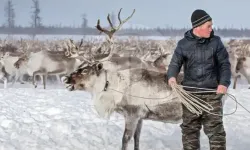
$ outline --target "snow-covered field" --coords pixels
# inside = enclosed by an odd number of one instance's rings
[[[116,150],[120,149],[124,125],[123,117],[118,114],[113,114],[110,120],[105,120],[99,117],[95,111],[89,94],[81,91],[76,91],[72,92],[68,91],[61,85],[51,85],[51,83],[45,91],[40,84],[39,89],[35,89],[30,85],[25,85],[17,84],[13,87],[7,89],[3,89],[3,84],[0,83],[0,150]],[[167,124],[159,122],[148,121],[144,121],[140,141],[141,150],[180,150],[182,149],[180,124]],[[225,128],[227,135],[227,150],[250,150],[250,114],[239,106],[237,112],[232,115],[224,117]],[[229,89],[229,93],[233,94],[241,104],[250,110],[250,91],[244,80],[239,80],[240,84],[237,90]],[[230,113],[234,111],[235,107],[235,102],[227,97],[225,106],[224,113]],[[202,130],[201,139],[202,150],[208,150],[208,140]],[[168,39],[168,37],[144,37],[150,39]],[[83,36],[71,36],[75,39],[79,39]],[[58,36],[58,37],[50,36],[51,39],[63,38]],[[39,39],[49,39],[47,34],[46,38],[41,36]],[[133,140],[130,143],[130,149],[132,150]],[[224,40],[228,40],[226,37]]]
[[[118,114],[113,114],[110,120],[106,120],[99,118],[93,107],[89,94],[82,91],[75,91],[71,92],[66,90],[62,85],[49,85],[48,89],[44,90],[40,85],[38,89],[34,89],[31,85],[22,85],[16,84],[14,88],[2,89],[4,85],[0,84],[0,150],[116,150],[120,149],[122,136],[124,128],[124,124],[123,117]],[[148,121],[144,121],[140,141],[141,150],[182,150],[180,124],[167,124],[159,122]],[[237,112],[232,115],[224,117],[225,129],[227,133],[227,150],[248,150],[250,146],[249,137],[250,139],[250,114],[239,106]],[[239,79],[241,83],[237,90],[229,89],[229,93],[233,94],[241,104],[250,110],[250,92],[246,83]],[[225,105],[224,113],[229,113],[235,110],[235,102],[227,98]],[[201,139],[202,150],[208,150],[208,140],[202,130]],[[133,140],[130,143],[130,149],[132,150]]]

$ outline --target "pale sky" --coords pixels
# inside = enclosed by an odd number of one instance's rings
[[[58,24],[67,25],[75,25],[77,26],[81,24],[81,15],[86,12],[89,22],[89,26],[94,27],[98,18],[101,18],[101,23],[106,24],[106,16],[113,11],[118,12],[121,7],[123,8],[121,16],[126,17],[132,13],[133,9],[137,9],[134,15],[128,23],[129,24],[134,24],[146,27],[165,27],[170,26],[178,28],[187,27],[191,27],[190,17],[192,12],[196,9],[203,9],[208,12],[213,19],[215,27],[231,27],[238,28],[243,27],[250,28],[250,21],[249,17],[250,11],[250,0],[178,0],[108,0],[40,0],[41,15],[43,24],[48,25],[54,25]],[[31,14],[32,0],[12,0],[13,2],[16,14],[16,24],[24,26],[30,25],[31,19]],[[4,7],[7,0],[0,0],[0,24],[5,23],[6,19],[4,15]]]

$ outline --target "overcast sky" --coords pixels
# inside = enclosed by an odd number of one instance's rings
[[[250,12],[250,0],[170,0],[99,0],[40,0],[41,15],[43,24],[48,25],[73,25],[77,26],[81,24],[81,15],[86,12],[89,22],[89,26],[95,26],[97,19],[100,18],[102,23],[106,25],[106,16],[113,11],[117,13],[122,6],[123,10],[121,16],[126,18],[132,12],[135,7],[136,11],[133,17],[127,24],[134,24],[146,27],[163,27],[170,26],[178,28],[187,27],[191,27],[190,19],[191,13],[196,9],[203,9],[209,13],[213,19],[215,27],[233,27],[237,28],[244,27],[250,28],[250,20],[249,16]],[[32,0],[12,0],[13,2],[16,13],[16,24],[24,26],[30,25],[31,19],[31,14]],[[0,25],[6,22],[4,7],[7,0],[0,0]]]

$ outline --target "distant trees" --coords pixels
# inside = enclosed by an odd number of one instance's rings
[[[0,34],[9,34],[7,35],[16,34],[26,34],[31,35],[34,37],[39,34],[59,34],[82,35],[98,35],[99,33],[94,26],[89,26],[89,20],[86,13],[80,14],[81,24],[72,26],[66,26],[62,24],[56,25],[44,25],[41,15],[40,0],[30,0],[31,4],[31,14],[29,23],[28,27],[26,26],[21,26],[16,23],[17,14],[15,6],[15,1],[11,0],[5,0],[4,5],[4,18],[5,18],[3,22],[0,22]],[[170,26],[166,26],[165,28],[152,28],[148,29],[144,28],[135,28],[123,29],[123,35],[140,35],[145,36],[150,35],[150,36],[154,35],[159,36],[159,35],[166,36],[182,36],[185,31],[189,29],[189,27],[178,29],[174,28]],[[240,29],[229,27],[231,28],[214,28],[214,31],[219,35],[226,37],[250,37],[250,28],[240,28]],[[110,15],[110,20],[115,27],[119,21],[116,14],[113,10]],[[24,15],[19,17],[25,17]],[[18,0],[21,1],[23,0]]]
[[[88,22],[87,15],[84,13],[82,16],[82,23],[81,27],[83,28],[87,28],[88,26]]]
[[[34,29],[32,35],[33,39],[35,37],[40,27],[41,29],[42,25],[42,20],[40,16],[40,12],[41,12],[39,4],[39,0],[32,0],[33,2],[33,6],[30,8],[34,9],[32,10],[31,21],[32,19],[31,23],[31,27]]]
[[[31,17],[32,21],[31,24],[33,28],[37,28],[42,27],[42,23],[41,19],[42,20],[40,16],[40,12],[41,12],[39,4],[39,0],[32,0],[33,2],[33,4],[32,9],[33,9]]]
[[[15,26],[15,11],[13,5],[12,0],[8,0],[6,3],[4,8],[6,20],[6,26],[9,28],[14,28]]]

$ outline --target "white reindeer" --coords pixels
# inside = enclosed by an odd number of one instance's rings
[[[63,79],[66,84],[71,84],[68,88],[70,90],[84,90],[92,93],[95,107],[100,116],[108,118],[113,112],[117,112],[121,114],[125,117],[125,129],[122,141],[122,150],[127,150],[128,143],[133,135],[135,142],[134,149],[139,150],[139,140],[142,124],[142,120],[146,119],[166,122],[181,123],[182,110],[181,103],[175,96],[172,90],[165,81],[166,77],[164,73],[156,72],[143,69],[132,69],[115,72],[105,69],[102,63],[94,64],[87,64],[78,69],[68,77],[64,77]]]
[[[237,73],[236,72],[237,58],[239,57],[232,51],[227,52],[229,53],[229,59],[231,66],[231,71],[232,77],[234,80],[233,89],[237,88],[236,87],[236,84],[237,80],[240,75]]]
[[[23,76],[26,72],[26,70],[24,68],[18,69],[14,67],[14,63],[20,58],[18,56],[22,55],[18,53],[13,53],[7,52],[5,53],[1,53],[0,60],[5,69],[5,70],[10,76],[9,80],[10,79],[13,79],[12,81],[12,85],[14,85],[19,78],[21,82],[21,83],[25,83],[25,81],[23,81]],[[14,76],[14,79],[13,78]]]
[[[172,89],[167,85],[166,80],[165,72],[153,71],[146,68],[133,68],[120,70],[112,68],[108,64],[108,62],[112,64],[112,42],[111,45],[111,52],[105,60],[99,61],[93,63],[90,61],[84,63],[75,71],[68,76],[63,77],[62,79],[64,83],[70,85],[66,88],[70,90],[83,90],[92,93],[95,107],[99,115],[108,118],[113,112],[117,112],[121,114],[125,117],[125,128],[122,141],[122,150],[127,150],[128,143],[133,136],[134,138],[134,150],[139,150],[139,141],[142,124],[142,120],[146,119],[153,120],[176,123],[180,123],[182,116],[182,107],[181,103],[173,93]],[[109,31],[105,30],[106,34],[111,35]],[[122,66],[125,64],[120,62],[119,65]],[[97,28],[103,30],[99,25]],[[182,80],[179,78],[178,83]],[[113,36],[109,36],[111,40]]]
[[[44,50],[35,53],[31,52],[27,57],[27,55],[21,58],[20,57],[18,61],[16,61],[15,66],[16,68],[20,68],[21,66],[25,66],[29,75],[32,76],[32,82],[35,88],[38,86],[35,82],[35,76],[38,75],[42,75],[44,88],[45,90],[46,86],[47,76],[50,75],[58,75],[67,74],[73,71],[74,70],[82,63],[80,59],[76,58],[78,57],[80,58],[78,54],[78,51],[81,46],[83,41],[82,40],[80,44],[77,48],[71,39],[68,43],[68,49],[64,49],[67,51],[65,52],[56,52]]]

